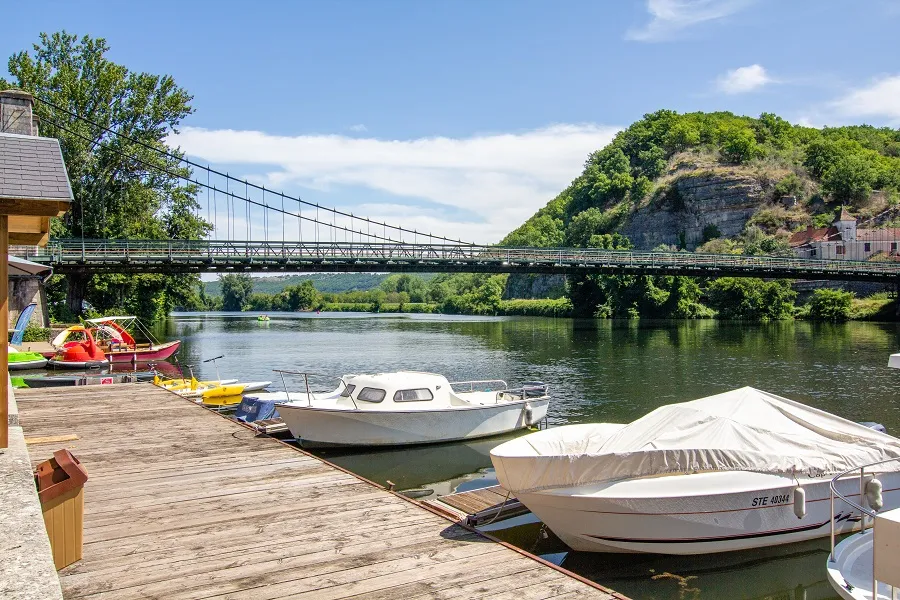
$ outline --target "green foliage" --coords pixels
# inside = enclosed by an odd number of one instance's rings
[[[390,276],[381,283],[380,288],[387,293],[405,293],[408,297],[408,302],[418,303],[425,302],[427,295],[427,287],[425,281],[419,277],[407,274],[396,274]]]
[[[870,195],[877,176],[875,168],[866,157],[855,154],[850,154],[841,157],[830,167],[824,173],[822,179],[822,188],[826,193],[830,193],[835,201],[845,204],[854,204],[867,200]]]
[[[252,291],[252,279],[249,275],[241,274],[226,274],[219,277],[221,285],[223,300],[223,310],[228,311],[239,311],[244,310],[250,298]]]
[[[717,317],[723,319],[735,319],[753,321],[782,320],[792,318],[794,311],[794,302],[796,294],[785,280],[766,281],[755,278],[743,278],[725,277],[713,281],[707,288],[708,305],[717,311]]]
[[[571,316],[573,308],[571,301],[567,298],[559,298],[557,299],[524,299],[502,300],[498,308],[498,314],[507,315],[539,316],[546,317],[567,317]]]
[[[29,322],[26,326],[23,333],[23,342],[49,342],[50,340],[51,328],[44,328],[33,323]],[[10,330],[8,333],[8,341],[16,333]]]
[[[797,175],[796,173],[790,173],[777,182],[774,189],[774,198],[780,198],[788,196],[794,196],[801,200],[804,187],[803,182]]]
[[[183,118],[192,112],[191,96],[169,76],[131,71],[105,57],[110,48],[104,39],[60,33],[41,34],[31,53],[24,51],[13,54],[7,63],[12,82],[0,78],[0,88],[17,87],[101,125],[105,130],[95,128],[38,100],[34,109],[40,120],[41,134],[59,138],[74,196],[72,207],[62,220],[53,220],[50,231],[54,237],[81,237],[99,239],[199,239],[209,230],[209,224],[197,217],[196,186],[184,182],[191,172],[175,158],[169,158],[148,148],[163,150],[180,157],[181,153],[165,143]],[[68,276],[66,292],[68,314],[82,314],[84,298],[96,307],[127,306],[139,315],[152,318],[163,316],[176,305],[190,304],[197,275],[132,275],[127,282],[115,276]],[[114,134],[122,133],[137,141],[132,142]]]
[[[722,156],[727,160],[734,163],[746,163],[752,159],[761,157],[764,153],[757,143],[755,136],[752,130],[746,127],[731,125],[724,127],[720,130],[721,148]]]
[[[831,321],[836,322],[845,321],[850,318],[852,304],[854,297],[853,293],[841,290],[825,289],[817,289],[812,295],[808,303],[808,315],[810,319],[821,321]]]
[[[702,232],[702,239],[703,243],[707,242],[714,239],[722,237],[721,231],[716,224],[707,224],[704,228]]]

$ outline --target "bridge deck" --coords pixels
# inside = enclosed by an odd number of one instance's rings
[[[490,246],[435,244],[420,244],[267,242],[219,241],[54,240],[45,249],[21,248],[13,253],[53,267],[56,273],[93,272],[269,272],[273,271],[318,272],[463,272],[581,274],[646,274],[651,275],[734,276],[898,282],[900,263],[894,260],[866,261],[804,259],[791,256],[751,256],[700,254],[684,252],[644,252],[614,251],[586,248],[509,248]]]
[[[29,438],[76,434],[79,439],[58,444],[44,443],[30,447],[32,461],[44,460],[59,447],[69,447],[90,472],[85,492],[84,559],[60,572],[65,598],[253,598],[367,598],[611,598],[620,597],[455,524],[415,503],[347,473],[301,451],[270,438],[256,438],[251,430],[147,383],[112,386],[17,391],[23,427]]]

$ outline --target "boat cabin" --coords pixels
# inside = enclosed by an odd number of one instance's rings
[[[337,392],[340,399],[335,403],[342,406],[346,405],[363,410],[431,410],[453,406],[463,406],[469,403],[458,398],[452,389],[449,381],[442,375],[420,372],[404,371],[393,373],[347,375],[341,378],[342,385]]]

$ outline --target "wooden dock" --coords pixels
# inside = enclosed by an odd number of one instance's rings
[[[513,496],[498,485],[441,496],[433,499],[424,500],[423,503],[441,511],[449,513],[457,518],[460,522],[465,523],[473,527],[521,515],[530,511]]]
[[[453,523],[415,501],[408,500],[272,438],[256,436],[252,430],[148,383],[16,391],[24,434],[45,440],[64,435],[67,441],[38,443],[28,447],[33,462],[41,462],[62,446],[71,450],[90,472],[85,494],[84,559],[59,572],[65,597],[101,599],[162,598],[170,600],[204,598],[244,598],[258,600],[289,598],[358,599],[487,598],[524,600],[542,598],[624,598],[619,595],[493,539]]]

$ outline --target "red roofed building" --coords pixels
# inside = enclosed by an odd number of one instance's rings
[[[864,261],[876,254],[883,254],[889,256],[897,256],[900,239],[900,228],[886,228],[882,229],[858,228],[856,219],[843,207],[840,214],[830,228],[817,228],[809,227],[804,231],[794,233],[789,240],[790,246],[799,257],[810,258]]]

